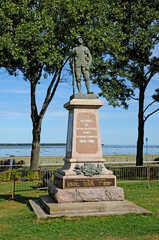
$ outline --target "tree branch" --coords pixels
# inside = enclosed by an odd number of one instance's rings
[[[147,86],[154,74],[151,72],[150,75],[146,81],[145,85],[145,89]]]
[[[58,69],[57,69],[51,82],[48,88],[46,96],[42,107],[39,115],[40,118],[43,118],[44,115],[48,106],[52,99],[54,95],[60,80],[61,74],[62,71],[64,66],[67,62],[69,58],[69,56],[63,64],[61,62],[61,67]],[[53,88],[53,84],[55,83],[55,85]],[[56,79],[56,77],[57,78],[57,82]],[[55,82],[56,81],[56,84]]]
[[[40,68],[40,70],[36,78],[36,84],[37,84],[41,77],[42,72],[43,68],[43,64]]]
[[[132,98],[134,100],[138,100],[139,102],[139,98],[135,98],[131,96],[129,97]]]
[[[49,99],[48,100],[48,105],[46,106],[48,106],[52,99],[55,93],[61,77],[61,74],[63,67],[61,67],[59,73],[58,74],[58,78],[54,87],[51,94]]]
[[[150,116],[158,111],[159,111],[159,108],[157,109],[151,113],[146,116],[148,117],[145,117],[144,122],[146,122],[146,121]]]
[[[155,100],[152,102],[145,108],[144,112],[145,114],[145,112],[152,104],[156,102]]]
[[[50,96],[51,90],[55,81],[58,74],[58,69],[57,69],[50,84],[47,91],[46,97],[44,103],[45,104]]]
[[[39,117],[42,118],[43,118],[44,115],[48,106],[52,99],[54,95],[60,80],[62,69],[64,67],[61,67],[59,71],[57,71],[52,80],[49,87],[46,97],[40,112]],[[55,81],[58,74],[58,77],[54,87],[53,86],[53,84]],[[53,88],[53,89],[51,93],[52,86]]]
[[[148,73],[145,74],[145,78],[150,72],[150,70],[146,72]]]

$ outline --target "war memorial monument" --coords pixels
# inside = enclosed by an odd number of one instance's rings
[[[63,106],[69,111],[67,135],[66,155],[64,159],[64,166],[58,169],[54,176],[54,181],[50,183],[48,189],[49,195],[40,197],[41,204],[42,204],[50,215],[55,216],[65,215],[69,216],[113,214],[133,212],[144,212],[140,207],[138,210],[136,205],[124,200],[124,193],[123,188],[116,186],[116,177],[112,172],[105,168],[104,164],[105,160],[102,155],[102,151],[100,131],[98,109],[103,106],[104,103],[98,99],[96,95],[90,91],[90,85],[89,68],[92,61],[91,53],[87,47],[83,46],[82,38],[79,35],[76,40],[78,45],[72,51],[70,63],[73,75],[73,82],[76,80],[78,92],[76,95],[74,89],[73,92],[73,96],[70,97],[70,101]],[[81,73],[87,89],[87,94],[82,94],[81,89]],[[75,84],[73,83],[73,89],[75,88]]]

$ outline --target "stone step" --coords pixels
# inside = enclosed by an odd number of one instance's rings
[[[82,188],[62,189],[55,184],[53,183],[49,185],[48,189],[49,195],[55,199],[57,203],[80,202],[92,202],[111,201],[120,201],[124,200],[124,193],[123,188],[119,187],[102,187],[98,188],[96,187]]]
[[[42,205],[47,211],[50,215],[65,215],[72,214],[78,216],[85,214],[83,215],[89,215],[110,214],[118,214],[133,213],[131,212],[138,213],[151,213],[151,212],[145,209],[138,206],[133,203],[126,200],[122,201],[116,201],[88,202],[76,203],[78,202],[72,203],[56,203],[54,199],[50,196],[46,195],[40,197],[40,201]]]

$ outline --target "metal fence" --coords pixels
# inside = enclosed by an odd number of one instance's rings
[[[7,195],[11,195],[11,199],[14,199],[14,197],[17,192],[30,190],[41,189],[47,189],[48,187],[48,183],[53,180],[55,169],[49,169],[51,170],[46,169],[42,170],[32,171],[25,169],[16,170],[18,169],[11,169],[13,170],[4,171],[0,171],[0,195],[7,194]]]
[[[116,177],[118,181],[146,181],[149,177],[149,173],[151,169],[151,168],[147,166],[139,167],[134,166],[128,167],[130,166],[125,167],[121,166],[116,166],[114,167],[112,166],[107,168],[109,168],[109,170],[113,171],[113,172]]]
[[[52,169],[48,168],[46,169],[39,170],[35,171],[32,171],[24,169],[10,169],[6,171],[0,171],[0,195],[4,194],[11,195],[11,199],[14,199],[14,195],[18,192],[22,191],[40,189],[47,189],[49,181],[53,181],[55,169]],[[153,165],[149,166],[144,166],[140,167],[132,166],[114,166],[106,167],[110,170],[113,171],[114,174],[117,178],[117,182],[128,182],[145,181],[149,187],[151,181],[158,181],[159,179],[159,165]]]

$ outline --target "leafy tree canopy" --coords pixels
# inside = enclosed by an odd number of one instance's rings
[[[112,24],[111,28],[105,30],[105,35],[103,38],[104,46],[105,50],[96,61],[96,66],[93,72],[94,82],[97,82],[102,91],[101,95],[107,99],[109,103],[115,107],[123,105],[126,109],[128,107],[127,100],[134,95],[134,89],[142,87],[146,88],[149,82],[154,75],[159,72],[159,58],[152,55],[154,49],[159,42],[159,8],[158,1],[154,0],[142,0],[144,1],[136,0],[122,1],[111,1],[112,5],[111,11],[109,13],[108,18]]]
[[[24,0],[20,1],[16,0],[1,0],[0,5],[0,23],[1,27],[0,32],[0,67],[5,67],[10,74],[17,75],[19,71],[22,72],[24,79],[30,81],[31,97],[31,117],[33,125],[33,135],[31,159],[31,169],[37,169],[39,156],[40,146],[41,123],[47,108],[53,97],[59,83],[62,70],[68,59],[71,49],[75,44],[74,40],[77,35],[82,35],[85,44],[89,47],[92,53],[96,43],[95,54],[102,49],[101,33],[104,31],[101,15],[109,12],[109,4],[107,5],[108,1],[98,0],[83,0],[79,1],[73,0],[44,0],[40,1],[34,0]],[[46,96],[42,105],[41,109],[37,110],[36,97],[36,86],[41,80],[46,79],[49,74],[53,80],[48,81],[48,87],[46,92]]]
[[[37,78],[38,80],[41,73],[42,69],[49,74],[54,73],[57,68],[61,67],[62,63],[68,57],[70,49],[74,44],[74,40],[77,35],[81,34],[91,49],[92,42],[98,37],[100,30],[99,14],[101,10],[101,6],[106,7],[106,1],[92,1],[88,0],[84,1],[58,0],[60,1],[52,0],[43,1],[29,0],[18,1],[14,0],[2,0],[0,4],[0,22],[1,26],[0,33],[0,66],[6,68],[10,74],[17,74],[17,70],[20,70],[23,74],[25,79],[29,80]]]

